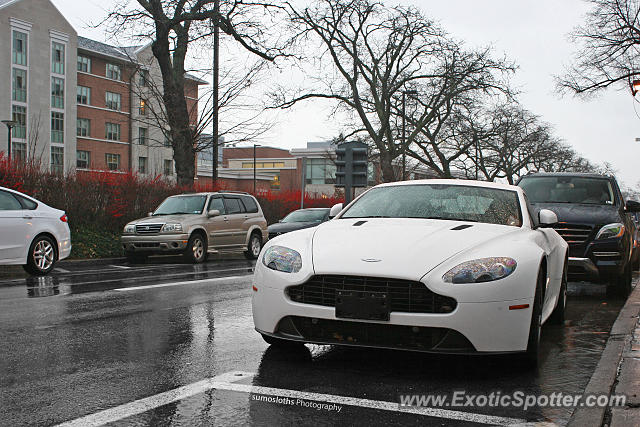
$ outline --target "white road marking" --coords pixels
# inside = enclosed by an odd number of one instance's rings
[[[233,280],[240,279],[244,279],[252,276],[252,274],[248,274],[250,275],[232,276],[222,277],[216,278],[197,280],[192,281],[174,282],[161,284],[141,286],[134,287],[120,288],[114,290],[122,292],[127,291],[132,291],[157,288],[178,286],[182,285],[195,284]]]
[[[122,269],[131,269],[132,267],[121,265],[110,265],[110,267],[112,267]]]
[[[400,407],[397,402],[383,401],[293,390],[243,384],[236,382],[254,376],[254,373],[240,372],[230,372],[221,375],[184,386],[162,393],[128,403],[60,424],[58,427],[70,427],[101,426],[149,411],[154,409],[213,389],[253,394],[257,394],[329,403],[402,413],[406,413],[439,418],[464,421],[492,425],[513,425],[522,424],[527,421],[521,419],[434,408]]]
[[[55,268],[54,269],[54,270],[62,273],[70,273],[70,271],[63,268],[57,267]]]

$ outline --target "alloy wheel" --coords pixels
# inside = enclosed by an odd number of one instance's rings
[[[33,252],[33,256],[34,262],[38,269],[42,271],[48,270],[54,263],[55,253],[54,249],[52,245],[49,241],[45,240],[40,240],[35,246]]]
[[[204,253],[204,245],[201,239],[199,238],[195,238],[197,239],[194,239],[192,248],[193,254],[194,259],[198,260],[201,259]]]
[[[257,258],[259,254],[261,249],[261,245],[260,241],[258,237],[254,235],[252,238],[251,243],[251,249],[253,256]]]

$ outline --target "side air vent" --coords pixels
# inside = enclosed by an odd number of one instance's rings
[[[453,228],[451,230],[457,231],[466,229],[472,227],[472,225],[466,224],[462,224],[464,225],[460,225]]]
[[[360,226],[366,223],[368,221],[357,221],[357,222],[352,225],[354,226]]]

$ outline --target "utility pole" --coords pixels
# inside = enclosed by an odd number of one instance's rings
[[[257,179],[256,168],[256,150],[257,144],[253,144],[253,194],[256,195],[256,183]]]
[[[213,122],[212,143],[213,147],[212,170],[212,184],[215,186],[218,174],[218,145],[219,123],[218,118],[219,104],[219,19],[220,7],[219,0],[214,0],[214,35],[213,58],[213,95],[212,118]]]
[[[11,161],[12,145],[12,128],[16,126],[17,122],[13,120],[2,120],[2,124],[3,123],[7,126],[8,132],[8,138],[7,136],[8,142],[8,158],[9,162]]]

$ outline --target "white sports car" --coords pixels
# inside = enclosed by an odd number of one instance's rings
[[[523,352],[527,361],[536,362],[542,324],[549,320],[562,323],[566,301],[567,244],[550,226],[558,221],[553,211],[543,210],[534,218],[523,190],[519,187],[488,182],[449,180],[422,180],[379,185],[365,192],[345,208],[334,206],[335,218],[315,228],[291,232],[268,241],[255,267],[252,304],[255,327],[268,343],[276,345],[294,342],[391,348],[448,353],[496,353]]]

